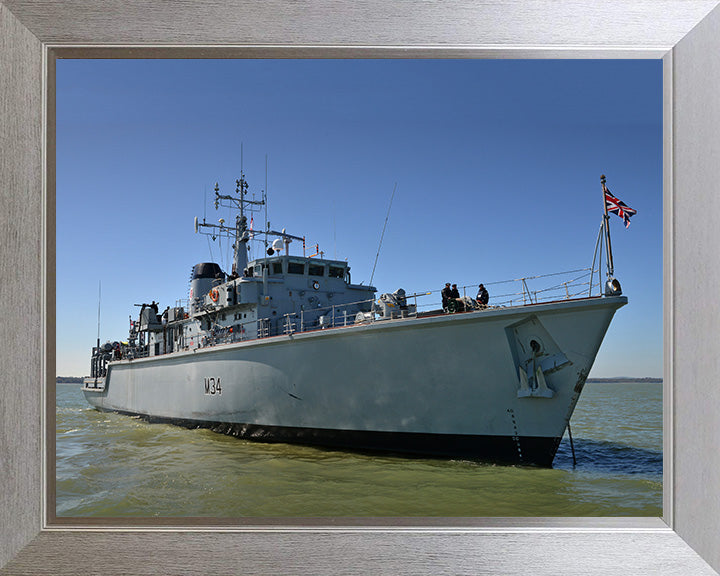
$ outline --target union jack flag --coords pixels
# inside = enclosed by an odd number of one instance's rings
[[[613,213],[623,218],[626,228],[628,228],[630,223],[630,217],[636,214],[637,211],[629,207],[623,202],[611,194],[607,188],[605,188],[605,194],[606,208],[609,213]]]

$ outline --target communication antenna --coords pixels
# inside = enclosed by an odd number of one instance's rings
[[[210,238],[211,237],[207,236],[207,241],[208,247],[210,254],[210,260],[211,262],[214,261],[214,257],[213,257],[211,245]]]
[[[397,183],[395,183],[391,197],[388,209],[381,236],[378,249],[375,260],[372,272],[370,282],[371,287],[372,285],[375,271],[378,259],[384,236],[389,217],[390,212],[392,204],[397,187]]]
[[[100,344],[100,322],[101,300],[101,280],[99,280],[98,297],[98,320],[97,325],[98,323],[97,336],[97,348],[99,348]]]
[[[265,158],[266,169],[265,172],[265,183],[264,198],[265,215],[266,231],[270,231],[270,225],[268,219],[268,199],[267,201],[268,193],[268,156],[266,153]],[[267,248],[267,235],[265,235],[264,249],[266,254]]]
[[[224,219],[220,217],[219,222],[220,226],[220,230],[217,235],[219,248],[218,247],[219,252],[219,256],[220,264],[224,265],[223,259],[222,246],[222,227],[224,223]]]

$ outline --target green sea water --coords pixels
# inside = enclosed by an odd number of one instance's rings
[[[200,429],[193,430],[95,410],[87,405],[78,384],[57,386],[56,515],[62,517],[256,517],[429,516],[662,516],[662,383],[587,383],[571,422],[577,465],[573,465],[569,439],[565,436],[552,469],[496,465],[471,461],[414,458],[363,454],[290,445],[254,443]]]

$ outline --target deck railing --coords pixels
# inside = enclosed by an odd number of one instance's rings
[[[567,299],[591,296],[595,290],[600,294],[600,283],[594,281],[592,268],[584,268],[569,271],[524,277],[509,280],[484,282],[485,287],[489,293],[488,308],[511,307]],[[457,287],[461,297],[475,299],[480,283]],[[442,289],[431,292],[441,298]],[[493,291],[496,287],[501,289],[500,294]]]
[[[374,299],[321,307],[283,315],[276,320],[260,319],[234,325],[232,329],[220,326],[203,342],[203,346],[235,342],[281,335],[289,335],[323,329],[343,327],[356,324],[357,313],[364,312],[363,323],[370,323],[383,320],[378,314],[379,307]],[[519,278],[510,280],[484,283],[490,292],[489,309],[506,308],[590,296],[597,287],[599,295],[599,283],[592,284],[592,269],[586,268],[557,273]],[[406,313],[397,316],[412,317],[445,312],[442,308],[441,289],[406,296],[407,304],[413,304]],[[459,287],[460,296],[470,300],[467,310],[480,308],[473,305],[478,283]],[[494,286],[506,288],[498,294],[493,293]]]
[[[201,348],[237,342],[355,325],[359,313],[363,313],[361,323],[371,323],[384,320],[380,313],[379,298],[358,301],[322,307],[286,314],[275,319],[266,318],[236,323],[231,326],[215,325],[210,332],[191,344],[186,341],[180,349]],[[594,283],[593,271],[590,267],[564,272],[524,277],[510,280],[485,282],[484,286],[490,291],[487,309],[507,308],[539,303],[592,296],[596,288],[598,296],[601,291],[600,280]],[[413,317],[447,313],[442,306],[442,289],[410,294],[405,297],[406,303],[412,305],[398,311],[397,317]],[[474,301],[479,284],[470,284],[458,288],[461,298],[465,304],[454,308],[460,312],[481,309]],[[123,358],[142,358],[148,356],[148,346],[124,350]]]

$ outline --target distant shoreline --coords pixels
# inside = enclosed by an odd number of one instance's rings
[[[83,377],[75,377],[60,376],[56,377],[56,383],[59,384],[64,384],[75,383],[82,384],[83,382]]]

